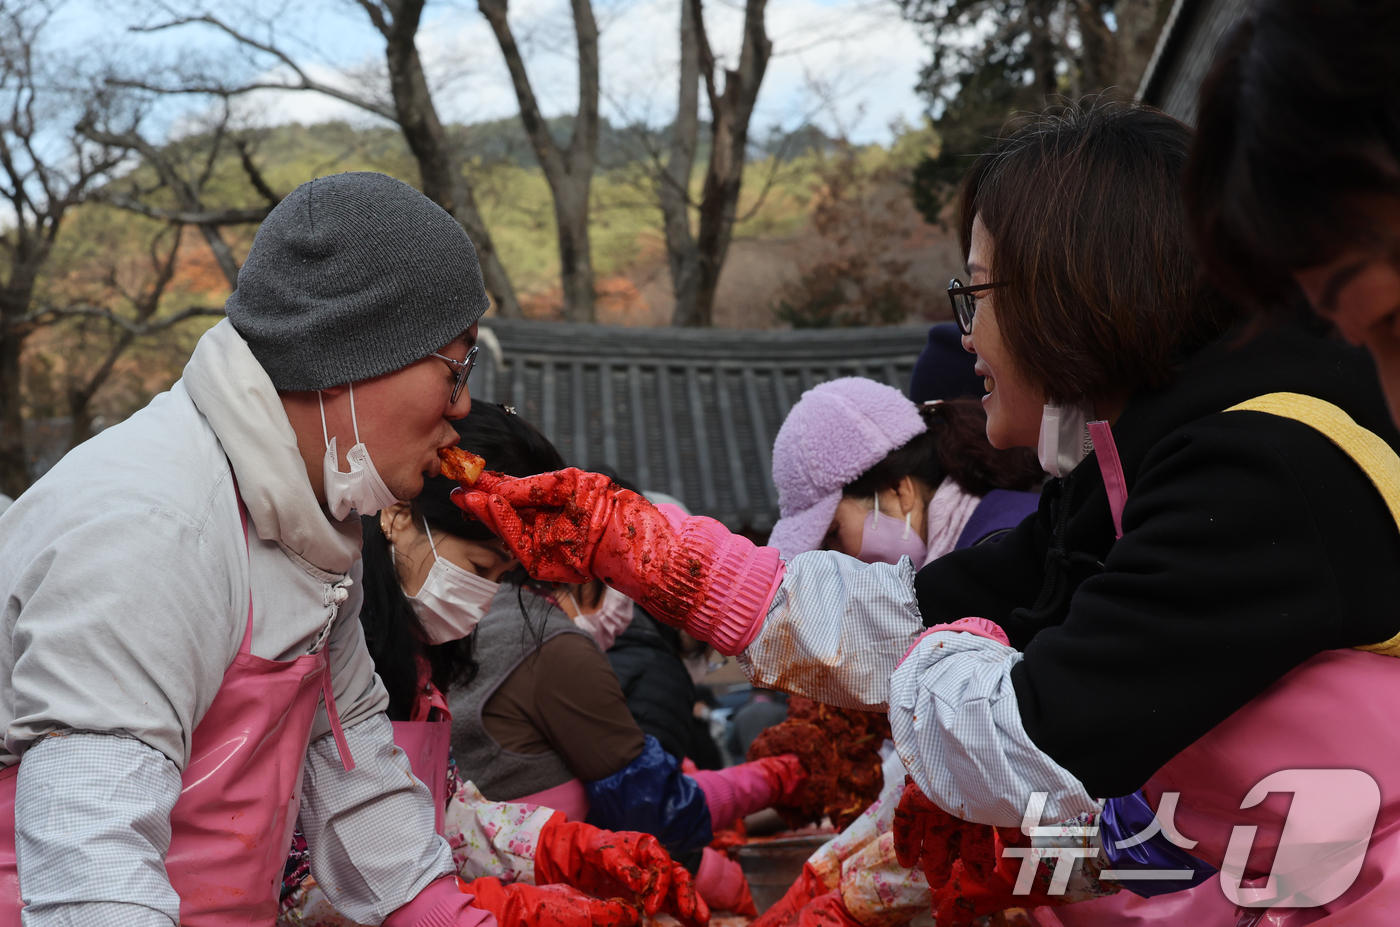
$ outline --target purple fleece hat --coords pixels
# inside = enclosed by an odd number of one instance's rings
[[[802,395],[780,428],[773,450],[772,473],[779,496],[781,517],[770,534],[769,545],[777,548],[784,560],[819,547],[826,535],[842,495],[843,488],[928,427],[914,404],[895,388],[866,378],[849,377],[822,383]]]

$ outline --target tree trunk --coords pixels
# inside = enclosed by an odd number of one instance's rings
[[[224,239],[218,226],[212,225],[199,225],[199,229],[215,258],[231,289],[236,291],[239,266],[228,245]]]
[[[30,479],[21,405],[21,361],[24,333],[15,326],[7,325],[0,321],[0,492],[16,498],[29,486]],[[0,319],[10,314],[7,307],[0,306]]]
[[[690,222],[690,184],[698,140],[699,54],[695,4],[698,0],[682,0],[681,6],[678,110],[666,164],[657,177],[655,186],[658,203],[663,214],[668,261],[674,297],[673,325],[684,325],[695,315],[700,279],[699,255]]]
[[[554,203],[558,237],[565,320],[579,322],[594,322],[596,311],[589,225],[589,198],[597,151],[599,76],[598,32],[590,0],[571,0],[578,56],[579,101],[569,148],[561,150],[549,130],[530,83],[520,50],[509,25],[507,0],[478,0],[478,7],[491,26],[508,67],[520,109],[521,121],[550,189]]]
[[[392,26],[386,31],[386,57],[392,95],[399,125],[419,167],[423,193],[451,214],[463,226],[475,247],[485,283],[502,317],[523,318],[513,286],[496,250],[462,171],[462,167],[436,111],[424,74],[415,39],[421,16],[424,0],[409,0],[396,7]]]
[[[67,392],[70,420],[69,449],[75,447],[93,436],[91,403],[96,394],[109,378],[118,360],[135,339],[135,335],[130,331],[123,331],[109,349],[103,363],[83,384],[70,386]],[[140,313],[140,321],[145,322],[153,315],[164,287],[163,282],[153,294],[149,310]],[[166,283],[170,279],[178,241],[172,249],[171,264],[164,275]],[[217,234],[217,227],[212,230]]]
[[[1075,9],[1082,43],[1081,56],[1082,94],[1100,93],[1117,84],[1119,66],[1115,36],[1109,29],[1101,13],[1097,0],[1075,0]]]
[[[754,105],[771,53],[771,42],[766,35],[764,24],[765,0],[747,0],[742,47],[737,68],[726,71],[723,94],[716,92],[714,76],[715,62],[706,40],[700,2],[694,0],[695,25],[713,117],[711,153],[699,209],[699,228],[697,237],[699,278],[692,310],[688,317],[675,317],[675,324],[696,327],[712,326],[715,292],[732,237],[747,151],[747,136]]]

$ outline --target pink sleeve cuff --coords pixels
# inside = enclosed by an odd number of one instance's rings
[[[711,847],[704,847],[702,859],[695,876],[696,890],[713,910],[735,911],[742,903],[745,880],[740,866],[725,855]]]
[[[454,876],[447,876],[431,882],[412,900],[390,914],[383,922],[383,927],[498,927],[495,918],[489,911],[471,906],[476,896],[459,891],[460,881]]]
[[[746,763],[719,770],[700,770],[690,776],[704,793],[711,816],[713,830],[717,831],[730,827],[737,819],[767,807],[773,803],[775,797],[773,783],[760,766],[750,763]]]
[[[1010,646],[1009,639],[1002,628],[990,620],[978,617],[966,617],[955,622],[935,625],[927,629],[915,639],[899,662],[902,664],[922,641],[931,634],[942,631],[955,631],[968,633],[994,641],[1006,646]]]
[[[686,520],[681,535],[682,545],[696,552],[695,560],[708,569],[710,576],[703,602],[686,620],[685,630],[697,638],[709,642],[723,655],[732,656],[742,652],[758,634],[785,572],[785,565],[775,548],[759,547],[740,535],[733,534],[712,518],[694,517]]]

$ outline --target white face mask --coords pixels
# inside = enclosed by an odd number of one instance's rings
[[[424,524],[435,561],[418,593],[409,597],[429,643],[441,644],[468,636],[488,611],[500,585],[462,568],[437,555],[430,527],[425,519]]]
[[[583,613],[577,600],[569,593],[578,613],[573,622],[591,635],[601,650],[606,651],[611,648],[617,637],[631,625],[633,618],[633,603],[631,599],[613,588],[605,586],[603,595],[597,610],[590,614]]]
[[[339,471],[336,439],[328,437],[322,394],[318,393],[326,450],[323,462],[323,485],[329,511],[336,520],[344,520],[353,509],[361,515],[373,515],[399,501],[387,488],[371,461],[368,450],[359,439],[352,384],[349,388],[352,421],[356,443],[346,454],[350,470],[344,473]]]
[[[1073,405],[1061,406],[1046,404],[1044,408],[1038,443],[1038,458],[1043,469],[1051,475],[1058,478],[1066,476],[1093,450],[1093,444],[1087,426],[1093,412],[1091,404],[1086,400]]]

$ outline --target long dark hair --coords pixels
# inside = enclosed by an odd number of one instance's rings
[[[867,498],[880,491],[893,488],[906,476],[916,477],[934,490],[949,476],[967,493],[980,497],[995,489],[1026,490],[1039,489],[1045,476],[1034,453],[1025,447],[998,451],[986,438],[986,414],[978,400],[963,398],[922,405],[920,410],[929,428],[888,455],[843,489],[843,495]]]
[[[396,720],[408,720],[417,694],[418,676],[416,657],[422,653],[431,664],[433,684],[444,693],[452,686],[469,683],[479,669],[473,657],[472,636],[435,646],[423,645],[420,621],[400,585],[390,545],[381,528],[379,516],[363,518],[364,602],[360,615],[367,646],[390,697],[389,716]],[[564,468],[565,464],[560,454],[536,428],[502,406],[479,402],[467,417],[453,423],[461,438],[459,446],[484,458],[490,470],[521,477]],[[452,534],[471,541],[489,541],[495,538],[487,527],[470,518],[449,499],[456,482],[441,476],[426,480],[422,493],[411,504],[412,516],[419,525],[425,519],[434,532]]]

